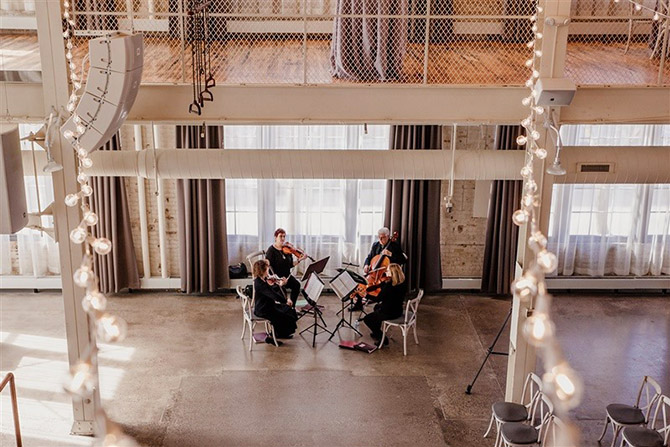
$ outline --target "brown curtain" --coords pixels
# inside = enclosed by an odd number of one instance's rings
[[[426,290],[437,290],[441,288],[440,229],[440,180],[389,180],[387,184],[386,203],[384,223],[390,230],[398,232],[401,246],[408,258],[405,270],[408,284],[410,289],[422,288]],[[404,125],[391,127],[390,149],[423,150],[441,150],[441,126]]]
[[[519,208],[522,195],[522,180],[494,180],[492,188],[487,224],[486,241],[482,277],[482,292],[491,294],[508,295],[510,291],[510,285],[514,277],[518,234],[518,228],[512,221],[512,214]],[[516,138],[525,132],[521,126],[497,126],[494,146],[495,150],[524,150],[523,146],[517,145]]]
[[[214,292],[218,289],[228,286],[228,267],[225,194],[225,180],[199,180],[177,180],[178,228],[180,260],[181,290],[187,293],[201,293]],[[177,149],[223,149],[223,126],[177,126],[176,141]]]
[[[98,223],[91,227],[92,233],[95,237],[106,237],[112,241],[112,251],[108,254],[103,256],[95,254],[94,259],[94,268],[99,278],[99,287],[102,293],[116,293],[126,288],[139,288],[139,276],[133,241],[124,179],[120,177],[91,177],[91,184],[93,191],[90,202],[91,210],[98,215]],[[121,150],[120,138],[117,132],[100,150]]]

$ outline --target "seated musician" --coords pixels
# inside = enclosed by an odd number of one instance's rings
[[[388,279],[381,286],[381,290],[377,298],[377,303],[374,308],[374,311],[366,315],[363,321],[371,330],[371,337],[379,344],[383,334],[381,329],[383,320],[388,320],[400,317],[403,313],[403,303],[407,291],[404,274],[400,265],[393,263],[388,266],[385,274]],[[384,345],[388,344],[388,340],[384,339]]]
[[[406,262],[406,258],[399,243],[390,239],[390,232],[388,228],[384,227],[378,230],[378,239],[372,246],[370,252],[365,260],[364,267],[364,273],[368,273],[374,266],[370,265],[372,260],[376,255],[381,254],[388,256],[391,263],[402,265]]]
[[[286,231],[279,227],[274,234],[275,242],[266,251],[266,258],[269,262],[273,273],[279,277],[286,279],[279,283],[279,286],[290,290],[290,297],[287,304],[294,307],[299,295],[301,287],[300,283],[291,273],[292,267],[296,265],[305,258],[300,258],[295,261],[293,255],[289,253],[284,253],[282,249],[286,241]]]
[[[373,265],[373,258],[378,255],[383,255],[387,257],[391,263],[402,265],[406,262],[406,257],[399,243],[391,239],[389,228],[383,227],[378,230],[378,240],[373,244],[369,253],[365,260],[364,267],[364,273],[367,274],[377,266]],[[353,302],[350,311],[359,311],[363,309],[363,302],[359,300]]]
[[[259,317],[269,320],[274,328],[275,334],[277,338],[291,338],[297,327],[297,315],[295,309],[288,305],[283,295],[276,290],[272,288],[273,282],[268,276],[269,270],[269,262],[266,260],[260,260],[255,262],[253,266],[254,288],[255,299],[254,314]],[[273,343],[272,337],[267,337],[265,341],[271,344]]]

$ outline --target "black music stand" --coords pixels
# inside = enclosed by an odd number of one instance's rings
[[[332,334],[331,332],[326,329],[326,324],[322,317],[322,313],[317,304],[319,298],[324,287],[324,283],[323,282],[316,273],[312,273],[309,277],[303,293],[307,302],[311,306],[314,317],[314,323],[300,332],[301,334],[312,329],[313,335],[313,341],[312,346],[315,347],[315,342],[316,336],[320,333],[326,332]],[[319,319],[323,325],[319,324]]]
[[[346,326],[356,332],[360,336],[362,336],[358,329],[351,324],[351,322],[346,320],[345,315],[345,303],[350,300],[350,295],[357,287],[357,283],[348,270],[344,269],[339,271],[339,272],[330,282],[331,287],[341,301],[342,308],[340,312],[342,315],[340,319],[328,340],[329,342],[337,332],[339,334],[339,328]]]
[[[310,277],[312,273],[321,274],[325,268],[325,267],[328,262],[330,257],[328,256],[324,258],[314,262],[309,265],[303,276],[301,280],[303,282],[307,281]]]

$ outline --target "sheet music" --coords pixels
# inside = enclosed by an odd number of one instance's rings
[[[330,285],[333,290],[340,299],[342,299],[347,296],[357,287],[357,283],[353,279],[351,275],[347,271],[343,271],[343,272],[334,278],[330,281]]]
[[[306,286],[305,291],[308,297],[314,301],[318,301],[320,295],[324,287],[324,284],[318,276],[314,273],[312,273],[309,278]]]

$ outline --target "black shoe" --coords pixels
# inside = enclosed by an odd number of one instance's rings
[[[284,335],[278,336],[275,338],[282,339],[291,339],[293,338],[293,334],[287,334],[289,335]]]
[[[272,337],[270,336],[269,336],[265,338],[265,343],[273,345],[275,345],[275,343]],[[278,341],[277,342],[277,346],[281,346],[283,343],[284,342]]]

